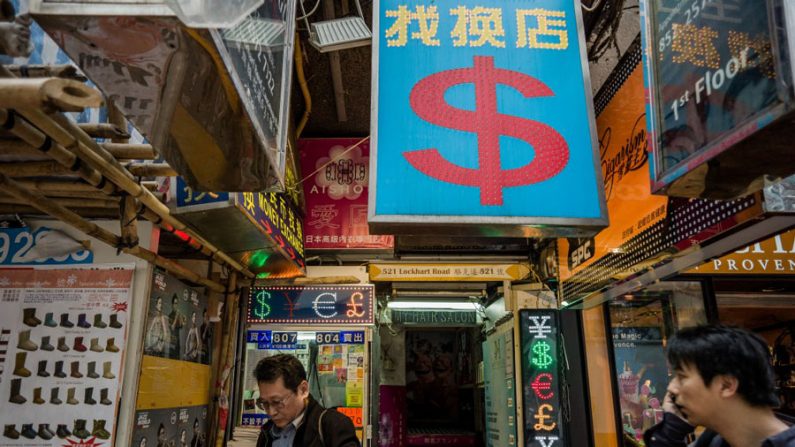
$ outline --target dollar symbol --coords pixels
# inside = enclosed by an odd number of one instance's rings
[[[264,319],[268,317],[271,312],[271,306],[266,302],[270,300],[271,296],[268,292],[264,291],[258,291],[255,297],[253,312],[254,316],[260,319]]]
[[[553,128],[540,122],[502,114],[497,111],[497,84],[503,84],[512,87],[527,97],[553,96],[553,92],[541,81],[520,72],[496,68],[492,56],[474,56],[473,68],[464,68],[442,71],[431,75],[419,81],[410,92],[410,103],[417,115],[424,120],[443,127],[477,133],[478,169],[463,167],[449,162],[434,148],[404,152],[404,156],[413,167],[426,175],[444,182],[479,188],[481,205],[503,205],[503,188],[529,185],[543,181],[555,176],[567,165],[569,157],[568,145],[563,137]],[[524,166],[511,169],[502,169],[499,138],[504,135],[523,140],[533,147],[534,159]],[[475,83],[475,110],[458,109],[449,105],[444,98],[445,92],[453,86],[466,83]]]
[[[546,341],[541,341],[532,346],[532,350],[535,355],[531,359],[532,364],[542,369],[546,369],[552,364],[553,360],[552,356],[549,353],[551,349],[550,345]]]

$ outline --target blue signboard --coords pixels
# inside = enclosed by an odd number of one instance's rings
[[[242,413],[241,425],[246,426],[260,426],[264,425],[268,418],[267,414],[259,413]]]
[[[303,223],[301,215],[294,209],[284,194],[270,193],[236,193],[236,205],[278,245],[278,249],[283,252],[286,258],[302,269],[305,268],[303,238]]]
[[[283,350],[298,349],[298,332],[282,332],[266,330],[249,330],[247,333],[247,343],[257,343],[257,349],[264,350],[268,349],[279,350]]]
[[[378,0],[375,9],[376,74],[373,96],[377,103],[373,125],[371,167],[375,192],[370,194],[370,226],[399,229],[402,223],[460,224],[464,223],[550,225],[601,227],[607,223],[595,133],[595,127],[578,0],[524,0],[495,4],[472,0],[461,0],[437,5],[415,0]]]
[[[255,287],[250,290],[248,309],[248,323],[293,324],[310,323],[314,325],[331,324],[335,325],[346,324],[374,324],[374,287],[370,285],[353,285],[349,286],[278,286],[263,288]]]
[[[338,332],[317,332],[315,335],[315,340],[317,344],[365,344],[365,335],[364,331],[340,331]]]
[[[181,176],[176,176],[176,195],[177,207],[180,208],[191,207],[215,203],[227,203],[229,199],[229,193],[225,192],[219,193],[195,191],[189,186],[185,182]]]
[[[0,265],[56,265],[89,264],[93,263],[93,253],[89,250],[80,250],[60,256],[50,257],[38,257],[36,248],[37,244],[51,245],[57,242],[47,241],[48,238],[57,238],[59,233],[49,228],[41,227],[32,232],[30,228],[24,227],[22,228],[6,228],[0,229]]]

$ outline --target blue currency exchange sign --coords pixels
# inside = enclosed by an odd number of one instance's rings
[[[374,99],[372,171],[373,175],[369,221],[374,231],[405,231],[472,224],[505,233],[528,231],[528,225],[545,234],[592,233],[607,223],[596,145],[590,85],[584,53],[579,0],[522,0],[498,3],[471,0],[456,0],[451,3],[431,3],[414,0],[378,0],[375,9]]]

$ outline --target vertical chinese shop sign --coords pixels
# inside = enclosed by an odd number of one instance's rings
[[[298,145],[301,158],[301,166],[303,174],[309,177],[303,184],[307,210],[304,229],[306,249],[391,249],[395,243],[392,235],[371,235],[367,224],[369,177],[369,159],[370,153],[369,142],[356,138],[299,139]]]
[[[522,0],[506,3],[465,0],[437,4],[407,0],[377,0],[375,6],[376,53],[373,61],[375,110],[372,126],[372,177],[369,221],[372,227],[411,223],[465,224],[472,223],[539,224],[578,226],[602,226],[607,223],[601,181],[598,171],[592,104],[579,13],[579,2],[571,0]]]
[[[558,342],[559,330],[557,312],[553,310],[520,310],[520,321],[521,363],[524,435],[524,446],[529,447],[555,447],[565,445],[564,430],[561,425],[562,421],[559,395]]]

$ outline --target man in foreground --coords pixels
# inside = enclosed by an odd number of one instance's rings
[[[668,343],[667,356],[673,375],[668,387],[663,407],[665,411],[663,422],[646,431],[644,439],[648,447],[685,447],[696,425],[707,428],[692,445],[698,447],[795,447],[795,428],[790,428],[775,416],[773,408],[779,406],[767,343],[758,336],[742,329],[719,326],[700,326],[680,330]]]

